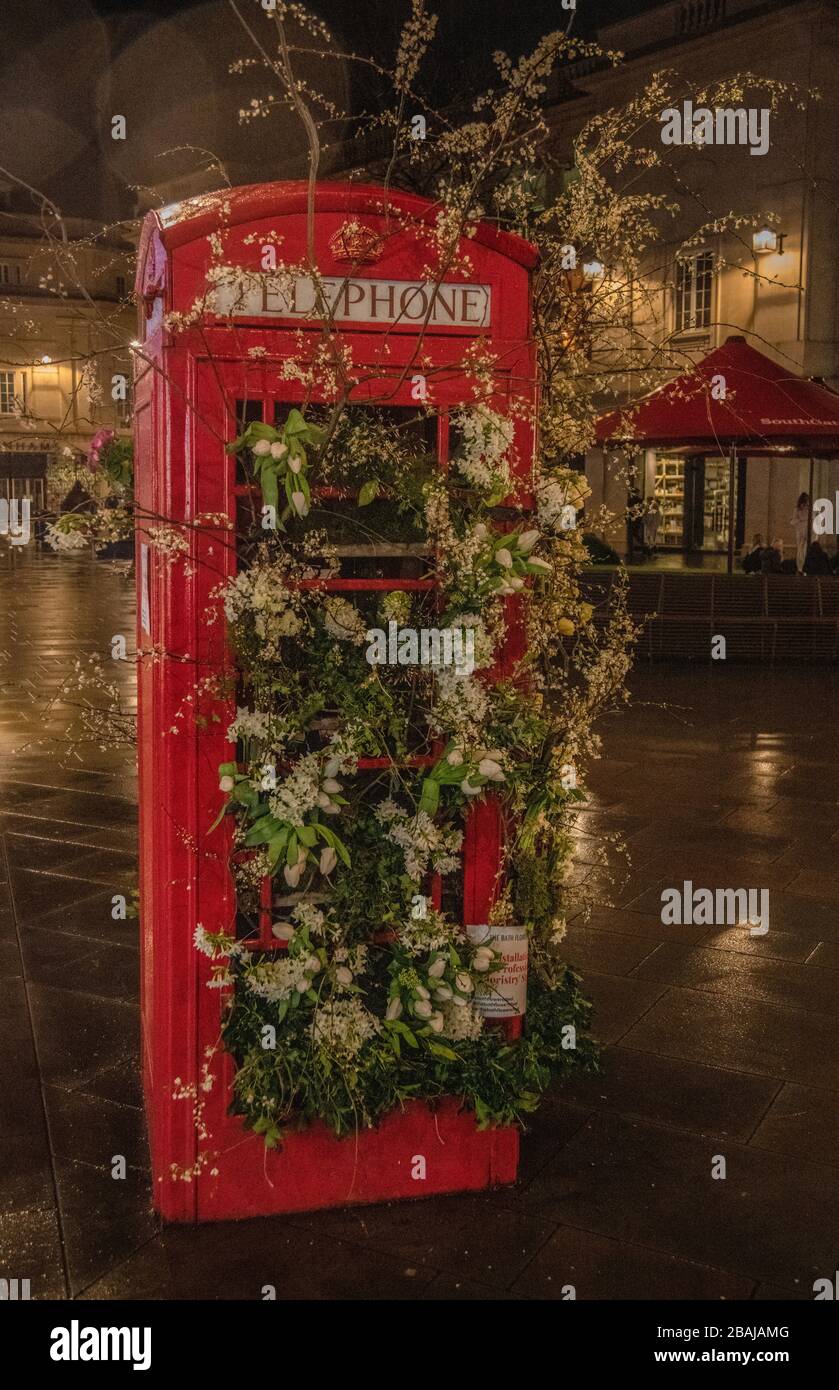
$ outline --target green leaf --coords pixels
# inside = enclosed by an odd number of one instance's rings
[[[297,864],[298,856],[298,834],[292,831],[286,853],[286,863],[288,867],[292,867]]]
[[[317,832],[315,826],[303,826],[297,830],[298,838],[302,844],[309,848],[313,848],[317,840]]]
[[[429,1039],[427,1045],[430,1052],[435,1055],[448,1060],[455,1061],[459,1060],[458,1055],[451,1049],[439,1043]]]
[[[358,495],[358,506],[363,507],[369,505],[377,496],[379,492],[379,481],[374,479],[364,483],[360,489]]]
[[[440,791],[439,782],[428,775],[423,780],[418,810],[433,816],[438,809],[440,797]]]

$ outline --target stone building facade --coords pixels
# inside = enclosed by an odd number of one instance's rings
[[[597,32],[600,46],[626,54],[619,68],[592,59],[577,63],[551,108],[553,156],[568,160],[573,137],[591,116],[607,108],[620,107],[658,71],[669,69],[684,80],[684,90],[743,72],[798,85],[804,109],[790,105],[770,118],[768,152],[756,156],[740,143],[667,150],[668,175],[662,187],[680,206],[650,264],[638,327],[662,346],[662,383],[735,333],[794,372],[822,378],[839,388],[839,32],[839,9],[827,0],[674,0]],[[658,541],[674,551],[721,552],[727,526],[726,468],[722,452],[689,462],[644,450],[637,458],[639,492],[647,499],[657,492],[665,517]],[[738,481],[738,545],[755,533],[792,542],[791,517],[797,495],[808,487],[809,458],[746,459]],[[621,515],[628,495],[605,454],[595,449],[585,461],[595,507],[602,502]],[[684,241],[701,225],[729,212],[755,220],[746,229],[705,234],[688,255],[680,254]],[[832,497],[839,485],[839,464],[816,461],[813,495]],[[774,250],[756,250],[752,236],[763,227],[775,234]],[[625,525],[618,519],[607,537],[621,552],[625,547]],[[631,381],[620,382],[619,404],[634,399]],[[741,104],[755,105],[754,91]],[[817,88],[819,100],[806,94]]]

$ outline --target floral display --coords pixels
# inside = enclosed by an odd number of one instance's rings
[[[296,408],[276,427],[250,425],[231,446],[278,516],[274,532],[253,528],[245,565],[217,591],[238,676],[237,708],[227,731],[237,755],[219,767],[219,822],[231,821],[231,869],[237,889],[240,931],[202,932],[196,943],[212,960],[210,984],[226,993],[222,1040],[236,1061],[232,1109],[272,1147],[291,1126],[318,1118],[343,1135],[410,1100],[460,1096],[481,1126],[516,1122],[533,1110],[550,1079],[595,1061],[586,1029],[590,1010],[563,955],[562,939],[573,892],[568,882],[571,822],[584,791],[563,772],[597,750],[592,719],[621,691],[630,629],[620,611],[597,633],[576,581],[583,546],[575,528],[549,528],[550,516],[581,495],[582,479],[561,470],[540,480],[545,523],[504,519],[498,507],[517,487],[513,423],[478,401],[452,415],[452,469],[439,474],[407,433],[399,448],[374,411],[348,411],[331,441]],[[489,991],[502,958],[491,944],[474,944],[462,925],[456,904],[468,809],[488,797],[496,798],[508,828],[494,921],[526,926],[531,963],[525,1031],[514,1041],[487,1022],[476,1001]],[[368,540],[376,508],[395,509],[405,536],[417,538],[436,589],[330,593],[321,581],[339,572],[348,526]],[[419,631],[433,619],[442,630],[468,627],[475,636],[473,671],[442,662],[371,665],[365,656],[369,633],[390,622]],[[505,637],[507,601],[522,598],[530,648],[508,678],[492,679]],[[266,877],[272,880],[274,951],[259,947],[256,927]],[[324,483],[351,501],[331,508],[318,497]]]

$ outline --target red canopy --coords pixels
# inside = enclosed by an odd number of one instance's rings
[[[650,447],[685,445],[725,448],[734,445],[746,452],[782,452],[828,455],[839,454],[839,394],[814,381],[795,375],[749,345],[742,336],[730,336],[723,346],[710,352],[696,367],[640,399],[636,404],[603,415],[597,422],[597,442],[631,442]],[[713,378],[723,378],[724,398],[718,399],[722,387]]]

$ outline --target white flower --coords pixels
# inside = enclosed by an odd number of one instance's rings
[[[339,596],[331,596],[325,599],[323,606],[323,618],[325,630],[332,636],[341,641],[348,641],[358,645],[364,644],[367,640],[366,634],[367,630],[365,622],[357,608],[349,601]]]
[[[468,994],[472,992],[474,987],[470,976],[464,972],[460,972],[456,975],[455,982],[455,988],[462,994]]]
[[[256,442],[253,447],[253,453],[258,456],[268,456],[271,452],[271,442],[265,439],[261,439]]]
[[[302,517],[307,515],[309,509],[307,500],[305,494],[301,491],[297,490],[292,492],[291,497],[292,505],[297,514]]]
[[[303,864],[299,863],[292,866],[285,865],[283,872],[285,880],[288,886],[293,889],[297,887],[303,872]]]
[[[543,572],[551,572],[552,566],[550,563],[538,557],[528,559],[528,563],[531,567]]]
[[[350,1061],[357,1055],[366,1040],[376,1034],[380,1028],[380,1023],[364,1006],[356,995],[340,999],[332,999],[315,1009],[312,1027],[313,1040],[340,1061]]]
[[[454,766],[458,766],[462,765],[464,759],[463,754],[460,750],[454,749],[447,755],[446,760],[449,765]]]
[[[445,973],[446,965],[445,957],[440,956],[428,967],[428,976],[433,979],[439,979]]]
[[[233,777],[229,775],[221,776],[219,783],[219,788],[222,792],[227,793],[232,792],[235,786],[235,781]]]
[[[513,563],[512,555],[509,549],[502,547],[495,554],[496,562],[504,568],[511,568]]]
[[[425,1019],[429,1019],[434,1011],[431,1004],[428,1000],[420,998],[413,1003],[412,1008],[413,1013],[418,1017]]]
[[[434,1012],[429,1021],[432,1031],[436,1033],[440,1033],[443,1031],[444,1023],[444,1015],[440,1012]]]
[[[322,967],[319,960],[316,956],[312,956],[307,958],[304,964],[304,968],[307,974],[312,975],[319,973]]]
[[[276,939],[287,943],[291,941],[295,934],[295,928],[291,923],[285,922],[277,922],[272,925],[272,934]]]
[[[481,759],[478,765],[478,770],[480,774],[494,781],[505,781],[505,775],[502,769],[495,760],[487,756]]]
[[[433,992],[433,998],[438,1001],[442,1002],[451,1000],[453,992],[450,986],[445,982],[441,982]]]
[[[288,466],[291,472],[296,475],[301,471],[302,465],[302,460],[298,457],[294,457],[289,460]]]
[[[274,460],[278,460],[284,456],[287,452],[287,445],[281,441],[275,441],[270,444],[269,452]]]
[[[397,995],[389,1000],[386,1011],[386,1019],[390,1021],[398,1020],[403,1012],[403,1006],[401,1001]]]
[[[460,784],[460,789],[465,795],[470,796],[477,795],[483,790],[482,786],[473,786],[467,777]]]
[[[342,788],[340,783],[332,777],[328,777],[321,783],[322,791],[332,795],[340,792]]]
[[[451,1003],[456,1006],[462,1008],[468,1006],[469,1000],[461,995],[455,993],[452,997]]]
[[[339,966],[336,970],[336,978],[339,983],[345,985],[350,985],[353,981],[353,973],[345,966]]]
[[[327,846],[321,852],[319,864],[320,873],[323,875],[329,875],[333,870],[337,863],[337,854],[334,848]]]
[[[416,985],[415,990],[416,994],[423,1000],[428,1000],[430,996],[428,989],[421,985]]]
[[[525,553],[529,552],[540,538],[540,532],[536,529],[531,529],[520,534],[518,538],[518,548],[521,553]]]

